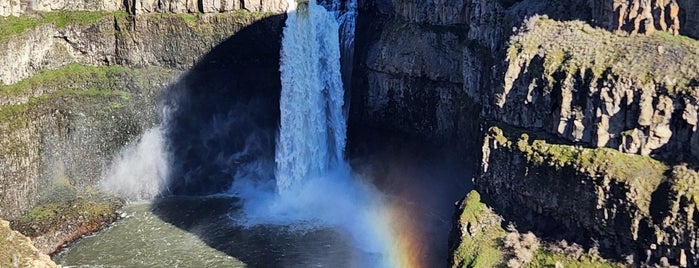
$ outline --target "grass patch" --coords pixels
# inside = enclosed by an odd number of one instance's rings
[[[680,196],[684,196],[688,201],[692,202],[697,205],[699,205],[699,174],[697,171],[690,169],[685,165],[680,165],[673,168],[672,172],[671,183],[672,190]]]
[[[588,268],[592,267],[599,268],[617,268],[628,267],[622,264],[609,262],[605,260],[587,253],[584,254],[576,258],[567,256],[559,253],[555,253],[547,247],[545,247],[538,250],[534,255],[534,260],[525,267],[534,268],[553,268],[557,267],[576,268]]]
[[[27,30],[36,28],[37,26],[45,24],[53,24],[58,28],[63,28],[69,25],[86,25],[94,23],[100,19],[110,14],[109,12],[99,11],[55,11],[53,12],[45,12],[30,16],[24,15],[17,17],[12,16],[0,18],[0,41],[4,41],[10,37],[21,33]]]
[[[0,106],[0,127],[4,122],[10,131],[27,126],[33,117],[32,114],[33,109],[53,110],[46,107],[61,107],[67,103],[84,106],[93,105],[99,106],[100,110],[105,112],[111,109],[118,109],[124,107],[125,103],[130,97],[130,93],[124,91],[114,90],[93,89],[83,90],[68,89],[42,95],[40,97],[30,98],[29,102],[12,105]]]
[[[119,88],[115,83],[134,71],[121,66],[110,66],[102,67],[85,65],[74,63],[58,69],[45,71],[12,85],[0,85],[0,97],[7,97],[27,95],[32,89],[39,88],[62,88],[67,89],[94,88],[100,88],[106,90],[115,90]]]
[[[465,229],[459,245],[454,254],[454,267],[507,267],[508,257],[508,252],[503,242],[506,236],[511,233],[505,230],[501,226],[502,219],[491,211],[481,200],[480,193],[471,190],[461,205],[460,226]],[[522,267],[544,268],[553,267],[571,267],[575,268],[592,267],[606,268],[627,267],[622,264],[609,262],[590,252],[574,246],[567,247],[555,246],[550,243],[544,243],[534,254],[531,262],[527,263]],[[572,250],[575,254],[564,253]]]
[[[155,13],[146,15],[154,18],[163,19],[179,19],[183,21],[191,28],[198,29],[203,28],[212,27],[210,20],[232,20],[233,23],[247,25],[259,20],[276,15],[279,13],[269,12],[251,12],[244,10],[236,10],[231,12],[217,13]]]
[[[516,152],[520,152],[533,167],[546,167],[560,170],[565,168],[574,169],[581,177],[594,178],[604,176],[609,177],[614,181],[628,185],[639,208],[643,210],[648,215],[648,210],[652,194],[666,178],[665,174],[670,168],[661,162],[647,156],[628,154],[609,148],[586,148],[578,146],[559,144],[553,144],[541,139],[531,140],[528,134],[522,133],[516,142],[512,142],[512,133],[506,133],[498,127],[492,127],[489,132],[490,138],[494,140],[500,145]]]
[[[634,83],[642,85],[657,84],[665,88],[671,93],[685,93],[699,90],[696,81],[699,76],[699,62],[684,60],[699,58],[699,41],[683,36],[677,36],[664,32],[658,32],[652,35],[621,35],[594,28],[583,22],[577,21],[560,22],[543,17],[538,17],[525,22],[527,30],[511,37],[507,51],[507,58],[513,71],[519,69],[513,65],[528,64],[537,56],[543,59],[544,73],[539,76],[546,81],[542,84],[550,88],[555,84],[554,73],[563,73],[570,77],[577,76],[595,81],[599,79],[627,79]],[[604,77],[609,73],[616,77]]]
[[[503,265],[504,255],[497,241],[507,233],[500,226],[501,219],[492,212],[486,205],[481,202],[481,198],[479,193],[475,191],[471,191],[464,200],[460,208],[462,212],[460,216],[460,226],[469,226],[461,238],[461,242],[454,253],[454,267],[497,267]]]
[[[43,200],[35,207],[16,220],[12,222],[12,228],[30,237],[37,237],[41,235],[57,231],[68,224],[71,225],[90,225],[96,222],[106,222],[114,220],[118,217],[116,210],[124,204],[121,200],[98,193],[90,191],[79,191],[71,186],[63,184],[57,184],[52,186],[51,190],[45,193]]]

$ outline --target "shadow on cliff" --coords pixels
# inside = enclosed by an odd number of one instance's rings
[[[279,102],[281,85],[279,67],[282,27],[286,16],[276,15],[258,21],[242,29],[213,48],[176,82],[168,87],[162,95],[163,119],[162,129],[166,147],[169,154],[170,171],[166,186],[150,209],[161,219],[197,236],[210,246],[247,263],[251,262],[252,255],[248,255],[229,244],[240,231],[232,228],[221,228],[228,212],[234,210],[235,198],[200,198],[204,196],[225,192],[230,188],[232,180],[246,166],[254,162],[273,161],[276,131],[279,123]],[[269,251],[275,251],[275,242],[260,236],[251,240],[239,237],[249,243],[261,243],[259,249],[268,244]],[[281,263],[270,262],[252,263],[270,267],[279,267]]]
[[[237,168],[251,161],[256,161],[251,156],[262,158],[273,158],[275,133],[278,126],[279,116],[280,77],[279,72],[279,54],[281,43],[281,30],[284,19],[283,14],[261,20],[244,28],[215,47],[200,59],[198,63],[165,91],[162,98],[163,105],[163,125],[167,149],[170,154],[171,171],[164,195],[205,195],[223,192],[229,187],[232,176],[236,174]]]

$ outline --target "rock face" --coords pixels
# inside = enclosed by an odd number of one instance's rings
[[[55,69],[72,62],[78,62],[95,65],[115,64],[116,39],[114,34],[109,32],[114,28],[114,18],[110,16],[105,16],[90,25],[70,25],[60,29],[50,24],[41,25],[0,43],[0,49],[7,51],[12,51],[12,53],[4,53],[0,55],[0,81],[4,84],[13,84],[44,70]]]
[[[94,21],[86,24],[71,24],[58,28],[51,24],[44,24],[28,30],[5,41],[0,41],[0,48],[15,52],[0,54],[0,83],[11,84],[45,70],[55,69],[72,62],[94,65],[110,65],[117,64],[135,67],[160,66],[182,70],[192,67],[198,58],[214,46],[251,23],[269,16],[258,12],[240,12],[238,13],[206,14],[202,16],[165,14],[154,16],[143,15],[131,16],[104,14]]]
[[[542,229],[563,227],[585,239],[598,239],[600,250],[610,256],[634,256],[636,263],[657,263],[664,257],[677,266],[681,261],[693,266],[698,265],[696,237],[699,232],[699,226],[693,224],[699,216],[695,213],[697,206],[695,194],[698,188],[696,181],[698,173],[680,165],[671,169],[657,160],[641,156],[627,155],[611,149],[592,149],[563,145],[549,144],[543,140],[532,140],[526,133],[517,138],[514,132],[504,133],[498,128],[491,128],[483,144],[482,175],[476,179],[477,187],[493,198],[493,203],[505,214],[516,219],[525,219],[522,224],[532,224]]]
[[[4,17],[9,16],[19,16],[25,14],[29,14],[33,12],[44,12],[61,10],[65,10],[110,11],[120,10],[123,6],[122,1],[118,0],[34,0],[30,1],[16,0],[7,0],[0,4],[0,16]]]
[[[680,33],[694,38],[699,38],[699,5],[695,1],[687,0],[678,0],[680,7],[680,14],[679,12],[680,20]]]
[[[373,127],[402,131],[423,138],[446,143],[475,143],[478,126],[476,118],[480,108],[468,95],[464,88],[462,61],[468,49],[464,23],[469,19],[468,14],[461,12],[467,5],[462,1],[450,1],[448,10],[442,2],[419,1],[411,2],[393,2],[379,2],[360,13],[356,53],[357,62],[355,79],[352,85],[359,90],[352,90],[352,102],[350,121]],[[454,7],[460,12],[452,12]],[[361,27],[371,27],[363,31]]]
[[[243,9],[249,11],[282,12],[286,10],[287,6],[287,2],[283,0],[228,0],[129,0],[124,2],[126,10],[133,14],[157,12],[188,13],[212,13],[225,12]]]
[[[523,220],[532,217],[556,221],[556,228],[604,240],[602,247],[612,256],[633,255],[638,263],[658,263],[664,257],[674,264],[697,265],[695,208],[691,191],[667,190],[681,188],[673,172],[677,168],[650,158],[677,163],[698,161],[697,109],[699,42],[676,34],[696,37],[695,26],[686,22],[696,20],[696,1],[558,1],[536,0],[514,1],[401,1],[364,1],[358,26],[356,66],[350,122],[397,130],[433,141],[445,141],[468,152],[481,148],[481,139],[471,135],[493,122],[539,134],[549,145],[572,144],[593,148],[584,152],[603,159],[606,153],[640,164],[625,169],[647,171],[643,173],[623,174],[610,165],[597,163],[588,171],[591,158],[580,158],[577,151],[570,151],[569,160],[546,158],[537,164],[515,146],[486,140],[481,172],[476,188],[491,199],[496,212],[502,212],[509,207],[520,208],[528,214],[515,217]]]
[[[5,105],[0,106],[0,146],[0,162],[3,167],[0,171],[0,214],[3,218],[14,220],[35,205],[56,181],[64,180],[74,187],[85,189],[94,187],[101,177],[101,170],[107,166],[114,153],[135,138],[145,129],[154,125],[157,117],[154,109],[143,109],[143,107],[155,107],[157,92],[174,78],[172,71],[151,69],[129,70],[115,69],[103,70],[71,65],[70,69],[47,73],[24,82],[33,86],[21,87],[0,87],[1,91],[21,90],[25,95],[13,97],[5,96]],[[51,79],[55,76],[68,76],[65,80]],[[104,77],[98,80],[103,75],[114,77]],[[86,88],[100,88],[90,90]]]
[[[380,0],[376,3],[382,12],[389,14],[395,14],[407,21],[420,24],[441,25],[464,25],[468,23],[470,19],[469,8],[470,0],[458,0],[454,1],[442,0],[431,0],[427,1],[411,0]]]
[[[10,219],[17,218],[36,204],[42,190],[57,178],[68,178],[77,188],[88,188],[94,186],[101,176],[100,172],[119,149],[139,135],[143,130],[153,126],[157,120],[156,108],[160,92],[174,81],[184,70],[192,67],[200,57],[239,31],[243,31],[249,25],[263,19],[275,29],[282,23],[281,16],[269,18],[260,13],[235,13],[203,15],[198,17],[187,15],[128,16],[108,15],[89,24],[68,25],[60,28],[50,25],[42,25],[0,43],[20,52],[3,54],[4,63],[0,70],[9,85],[0,85],[0,141],[2,145],[0,157],[0,188],[0,216]],[[263,57],[278,57],[277,50]],[[279,33],[275,31],[270,38],[277,40]],[[220,68],[226,62],[217,62]],[[16,83],[23,76],[28,78]],[[238,48],[243,53],[249,50]],[[98,66],[120,64],[120,66]]]
[[[672,151],[696,155],[697,148],[690,146],[697,137],[697,88],[696,81],[699,77],[693,62],[684,61],[685,57],[699,59],[699,46],[692,41],[676,42],[668,37],[621,37],[602,31],[593,29],[583,23],[559,23],[549,20],[533,20],[528,22],[533,28],[513,37],[508,48],[503,86],[496,86],[491,104],[485,103],[487,113],[492,119],[523,128],[542,130],[575,142],[581,142],[590,146],[617,148],[624,152],[647,155],[653,152]]]
[[[8,0],[0,3],[0,16],[18,16],[35,12],[45,12],[61,10],[108,11],[124,10],[132,14],[138,14],[158,12],[183,13],[217,13],[233,11],[243,9],[248,11],[269,12],[282,12],[286,10],[288,3],[284,0],[168,0],[34,0],[30,1],[12,0]]]
[[[680,29],[680,4],[675,0],[624,0],[620,1],[602,0],[598,0],[591,3],[594,7],[593,19],[602,26],[607,29],[632,33],[644,33],[649,34],[658,31],[666,31],[674,34],[678,34]],[[693,4],[686,3],[685,7],[690,8]]]
[[[51,260],[49,256],[40,252],[32,245],[31,240],[20,233],[11,229],[10,230],[9,222],[0,219],[0,237],[3,241],[0,245],[0,265],[4,267],[57,267],[57,265]]]

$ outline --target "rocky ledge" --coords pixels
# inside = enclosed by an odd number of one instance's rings
[[[544,139],[516,129],[492,127],[488,132],[483,147],[482,174],[474,180],[479,190],[489,195],[493,206],[499,213],[513,219],[521,226],[578,241],[584,245],[598,247],[603,256],[615,258],[622,256],[636,265],[661,263],[665,262],[683,267],[693,267],[699,264],[697,257],[698,248],[695,242],[699,233],[697,206],[699,200],[698,173],[683,164],[672,166],[645,156],[625,154],[615,150],[604,148],[596,149],[548,142]]]
[[[491,119],[519,127],[544,131],[571,141],[597,147],[612,147],[624,152],[646,155],[653,153],[672,152],[676,155],[699,155],[699,133],[696,128],[698,117],[699,67],[697,61],[685,59],[699,59],[699,42],[685,37],[661,33],[651,36],[619,35],[595,28],[581,22],[559,22],[545,18],[532,17],[520,28],[521,32],[511,38],[506,54],[503,83],[496,87],[491,98],[486,101],[485,110]]]
[[[4,220],[0,219],[0,267],[57,267],[57,265],[52,261],[48,255],[42,253],[33,246],[31,240],[20,233],[11,229],[10,228],[10,223]]]
[[[584,249],[581,245],[563,240],[557,241],[542,240],[531,232],[521,231],[510,222],[509,223],[496,213],[486,203],[477,191],[471,191],[458,205],[455,215],[455,227],[450,235],[450,266],[455,267],[472,267],[476,268],[497,267],[593,267],[603,268],[626,267],[621,263],[607,261],[600,257],[595,248]]]
[[[97,192],[79,192],[65,181],[58,185],[51,187],[51,191],[45,194],[36,206],[10,224],[12,228],[31,238],[33,244],[41,253],[52,254],[59,250],[65,244],[71,242],[85,235],[96,231],[118,219],[119,215],[116,211],[123,206],[123,201]]]

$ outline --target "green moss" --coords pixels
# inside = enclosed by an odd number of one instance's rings
[[[673,94],[680,92],[693,92],[697,90],[696,79],[699,75],[699,62],[689,62],[682,59],[691,58],[699,58],[699,41],[684,37],[661,32],[649,36],[641,35],[620,35],[599,29],[595,29],[581,21],[562,22],[541,18],[528,30],[511,38],[507,52],[507,57],[511,65],[519,65],[523,62],[531,62],[536,54],[543,59],[543,74],[531,74],[540,77],[549,88],[557,82],[554,73],[562,73],[570,77],[574,76],[585,77],[592,74],[591,81],[606,79],[605,73],[613,74],[612,80],[623,78],[640,85],[657,84],[668,87],[668,91]],[[672,81],[668,85],[664,85],[668,81]]]
[[[12,105],[0,106],[0,122],[7,124],[9,131],[21,127],[26,126],[31,119],[30,110],[39,107],[50,107],[49,103],[58,102],[64,102],[68,100],[79,100],[77,103],[87,104],[92,103],[99,103],[105,101],[110,104],[103,106],[104,109],[122,108],[125,100],[128,100],[130,93],[116,90],[102,90],[98,89],[80,90],[66,89],[52,93],[41,95],[40,97],[30,98],[29,102]]]
[[[500,226],[500,218],[493,214],[487,206],[481,202],[481,198],[479,193],[475,191],[471,191],[467,196],[461,206],[460,222],[462,226],[468,226],[472,233],[463,235],[462,240],[458,247],[454,253],[454,267],[495,267],[503,264],[504,252],[499,248],[498,240],[507,233]]]
[[[68,224],[73,225],[82,225],[89,226],[98,223],[111,221],[117,217],[116,210],[122,206],[123,202],[115,198],[89,191],[79,191],[69,185],[53,185],[50,191],[44,193],[42,201],[37,205],[18,219],[12,222],[12,227],[26,235],[32,237],[36,237],[45,234],[57,231]]]
[[[212,20],[230,20],[234,23],[244,25],[252,24],[250,23],[278,14],[271,12],[251,12],[244,10],[237,10],[230,12],[209,14],[195,13],[158,13],[143,15],[140,16],[149,16],[153,18],[166,19],[178,19],[184,21],[188,27],[195,29],[200,29],[200,30],[212,27],[211,23],[203,23]]]
[[[528,160],[534,164],[539,165],[547,165],[557,167],[572,166],[579,170],[583,170],[587,175],[605,174],[615,179],[626,182],[631,182],[635,184],[648,184],[647,186],[654,189],[664,179],[664,173],[669,168],[661,162],[650,157],[623,153],[613,149],[607,148],[586,148],[578,146],[555,144],[550,144],[543,140],[536,140],[529,144],[527,142],[529,135],[523,134],[527,139],[520,139],[517,143],[517,147],[513,148],[525,154]],[[499,140],[502,144],[502,139],[508,139],[503,135],[494,138]]]
[[[576,259],[572,257],[565,256],[564,254],[556,253],[552,252],[548,247],[543,247],[534,254],[534,260],[525,267],[534,268],[553,268],[557,267],[576,268],[587,268],[591,267],[600,268],[615,268],[628,267],[622,264],[610,262],[595,256],[586,253]]]
[[[125,76],[131,74],[132,70],[119,66],[111,66],[101,67],[85,65],[74,63],[58,69],[45,71],[12,85],[0,85],[0,97],[5,96],[23,96],[28,94],[32,89],[41,88],[56,88],[60,87],[66,89],[99,88],[106,90],[113,90],[119,88],[115,83]]]
[[[481,200],[480,193],[471,190],[461,205],[460,226],[467,226],[469,234],[464,234],[462,240],[454,254],[454,267],[506,267],[507,254],[502,241],[508,233],[501,226],[501,219],[490,210]],[[545,243],[535,252],[533,261],[525,266],[534,268],[555,267],[557,263],[566,267],[598,267],[602,268],[625,267],[624,265],[607,261],[597,256],[581,250],[580,257],[567,256],[562,253],[554,253],[551,245]]]
[[[634,194],[632,198],[636,200],[638,206],[643,212],[648,213],[651,195],[666,178],[664,173],[670,168],[661,162],[647,156],[628,154],[609,148],[586,148],[579,146],[553,144],[541,139],[535,140],[529,144],[530,136],[523,133],[513,147],[510,136],[518,133],[508,133],[497,127],[491,127],[490,138],[496,140],[499,144],[507,147],[511,150],[521,152],[528,162],[534,167],[551,167],[555,169],[571,168],[582,175],[591,178],[595,178],[599,176],[606,176],[617,182],[628,185]]]
[[[462,236],[462,240],[454,254],[454,267],[507,267],[507,250],[502,242],[508,232],[501,227],[501,219],[490,210],[481,200],[479,193],[471,190],[461,205],[460,226],[467,226],[469,233]],[[566,267],[580,268],[587,267],[612,268],[617,267],[627,267],[623,264],[606,261],[598,256],[582,250],[577,257],[554,252],[552,244],[544,243],[534,254],[533,261],[523,267],[541,268],[548,267],[555,268],[557,264]]]
[[[684,165],[680,165],[673,168],[671,180],[670,181],[672,190],[679,196],[684,197],[695,204],[699,205],[699,174],[697,171],[690,169]]]
[[[93,23],[106,16],[111,13],[100,11],[56,11],[54,12],[46,12],[31,16],[24,15],[17,17],[12,16],[0,18],[0,41],[3,41],[12,36],[23,32],[30,29],[33,29],[42,24],[53,24],[59,28],[63,28],[69,25],[85,25]]]

